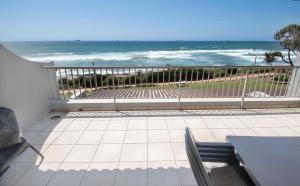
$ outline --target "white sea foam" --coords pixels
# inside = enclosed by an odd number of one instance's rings
[[[27,57],[24,58],[34,61],[56,61],[60,62],[67,61],[90,61],[94,60],[107,61],[120,61],[157,60],[162,59],[160,60],[168,59],[173,60],[180,59],[184,60],[184,59],[200,61],[207,60],[214,55],[219,55],[231,57],[249,61],[254,61],[256,55],[257,57],[257,61],[263,61],[264,57],[263,54],[268,51],[263,50],[243,49],[233,49],[231,50],[181,50],[159,51],[144,51],[122,52],[96,53],[82,55],[70,53],[55,53],[39,55]],[[287,53],[284,50],[283,53]]]

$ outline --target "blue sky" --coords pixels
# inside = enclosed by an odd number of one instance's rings
[[[80,0],[0,0],[0,41],[29,40],[73,40],[77,39],[84,40],[272,40],[273,33],[281,27],[291,23],[300,23],[300,2],[296,2],[292,0]]]

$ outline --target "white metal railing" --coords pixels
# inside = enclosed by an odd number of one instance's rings
[[[143,67],[62,67],[46,66],[42,68],[52,69],[56,71],[58,86],[58,93],[62,99],[102,99],[111,98],[115,99],[164,98],[233,98],[258,97],[263,98],[272,97],[298,97],[297,93],[300,87],[300,80],[294,75],[298,73],[298,67],[282,66],[185,66]],[[293,91],[290,90],[292,86]]]

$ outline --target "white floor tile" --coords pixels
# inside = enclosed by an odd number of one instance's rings
[[[61,135],[52,143],[55,144],[66,145],[75,144],[78,140],[82,134],[81,130],[76,132],[62,132]]]
[[[166,121],[161,119],[161,120],[152,119],[148,119],[148,129],[167,129]]]
[[[183,118],[174,119],[168,118],[170,119],[166,119],[167,127],[169,129],[185,129],[187,126]]]
[[[169,130],[169,134],[170,136],[171,142],[184,142],[185,140],[185,130],[183,129],[179,129],[181,130]]]
[[[81,136],[77,142],[77,144],[94,144],[96,145],[100,143],[102,138],[104,134],[104,131],[85,131]]]
[[[92,121],[91,121],[86,130],[92,130],[90,131],[101,130],[106,130],[109,124],[109,120],[94,120]]]
[[[74,145],[72,149],[64,161],[65,162],[82,162],[80,163],[87,162],[91,162],[92,159],[95,152],[96,152],[97,146],[98,145]]]
[[[252,127],[250,128],[254,127],[258,128],[260,127],[264,127],[264,124],[261,123],[257,120],[258,119],[252,116],[240,116],[239,119],[248,127]]]
[[[168,130],[148,130],[148,143],[157,143],[166,142],[170,142],[170,138]]]
[[[148,161],[157,161],[170,160],[174,160],[174,157],[171,143],[151,143],[153,144],[148,144]]]
[[[129,121],[127,130],[146,130],[148,128],[147,125],[147,119],[130,119]]]
[[[18,181],[15,185],[18,186],[38,186],[45,185],[49,182],[50,178],[54,175],[57,170],[59,163],[43,163],[40,165],[33,165]]]
[[[63,162],[65,158],[66,158],[72,147],[72,145],[52,145],[47,148],[47,149],[43,154],[45,157],[43,161],[44,162]]]
[[[298,134],[294,131],[288,127],[281,127],[279,128],[272,128],[275,132],[276,133],[280,136],[297,136]]]
[[[188,160],[186,152],[185,143],[172,143],[172,146],[174,154],[175,160]]]
[[[222,142],[226,142],[226,137],[229,135],[234,135],[234,133],[229,129],[211,129],[211,131],[216,138],[217,141]]]
[[[267,117],[259,117],[255,118],[258,120],[258,124],[259,123],[264,127],[280,127],[285,125],[281,123],[277,120],[276,119],[269,116]]]
[[[275,119],[280,122],[281,125],[284,126],[295,126],[300,125],[299,123],[294,120],[293,121],[293,117],[287,117],[282,115],[280,116],[273,119]]]
[[[200,118],[196,119],[196,118],[191,119],[193,118],[188,118],[190,119],[185,119],[187,127],[190,127],[192,129],[198,129],[205,128],[203,129],[207,128],[207,127],[204,121]]]
[[[84,175],[89,165],[88,163],[63,163],[58,169],[58,170],[47,185],[52,186],[79,186]]]
[[[146,143],[144,144],[124,144],[123,147],[121,155],[120,161],[147,161],[147,145]]]
[[[236,129],[231,129],[231,131],[235,134],[233,135],[244,136],[256,136],[256,135],[252,129],[250,128],[240,128]]]
[[[194,177],[194,175],[190,166],[190,165],[189,161],[176,161],[178,171],[180,179],[180,181],[182,185],[193,186],[197,186],[197,183]]]
[[[81,185],[84,186],[113,186],[114,184],[117,171],[118,162],[112,162],[108,163],[91,163],[86,174],[83,179]]]
[[[85,130],[88,126],[90,122],[91,121],[84,121],[86,120],[82,121],[75,120],[70,124],[69,125],[65,130],[66,131],[81,131]]]
[[[33,138],[30,142],[32,144],[38,144],[42,145],[43,144],[48,144],[46,145],[52,144],[54,140],[58,138],[60,136],[61,132],[41,132],[40,134]]]
[[[207,127],[213,129],[222,129],[226,128],[224,129],[228,128],[224,121],[222,119],[216,118],[207,118],[203,119],[206,124]]]
[[[108,130],[127,130],[128,120],[129,119],[124,118],[121,120],[111,120],[107,129]]]
[[[224,119],[224,118],[222,119],[229,129],[230,128],[236,129],[243,128],[247,128],[247,126],[238,118],[228,118]]]
[[[294,127],[295,126],[296,126],[300,127],[300,116],[297,115],[296,117],[291,117],[291,118],[295,123]]]
[[[161,161],[157,161],[155,162],[148,162],[148,185],[151,186],[180,186],[180,180],[176,165],[174,161],[165,161],[159,162]]]
[[[119,161],[122,149],[123,144],[101,144],[98,148],[96,152],[92,161],[93,162],[110,162]]]
[[[45,130],[46,131],[55,131],[60,132],[58,131],[63,131],[70,125],[73,120],[72,118],[63,118],[62,120],[58,121],[57,122],[57,123],[49,125]]]
[[[20,177],[24,175],[27,170],[34,164],[30,163],[12,163],[9,165],[9,169],[1,176],[0,181],[0,185],[3,186],[10,186],[16,183],[20,178]]]
[[[257,136],[278,136],[277,132],[276,134],[275,131],[270,128],[251,128]]]
[[[300,127],[289,127],[294,131],[299,135],[300,135]]]
[[[147,130],[128,130],[126,133],[124,143],[147,143]]]
[[[207,142],[211,142],[216,141],[216,139],[214,135],[213,135],[209,129],[191,129],[193,135],[195,139],[195,140],[200,141]]]
[[[116,177],[115,186],[147,186],[147,162],[120,162],[118,169],[117,175]]]
[[[125,137],[126,131],[106,131],[103,136],[101,143],[123,143]]]

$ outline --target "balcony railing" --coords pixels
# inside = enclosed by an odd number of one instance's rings
[[[264,98],[273,97],[297,97],[300,82],[299,79],[295,78],[298,73],[298,67],[282,66],[197,66],[177,67],[173,66],[155,67],[52,67],[43,67],[49,69],[54,69],[56,72],[58,87],[58,94],[64,99],[101,99],[112,98],[116,99],[163,98],[233,98],[256,97]]]

